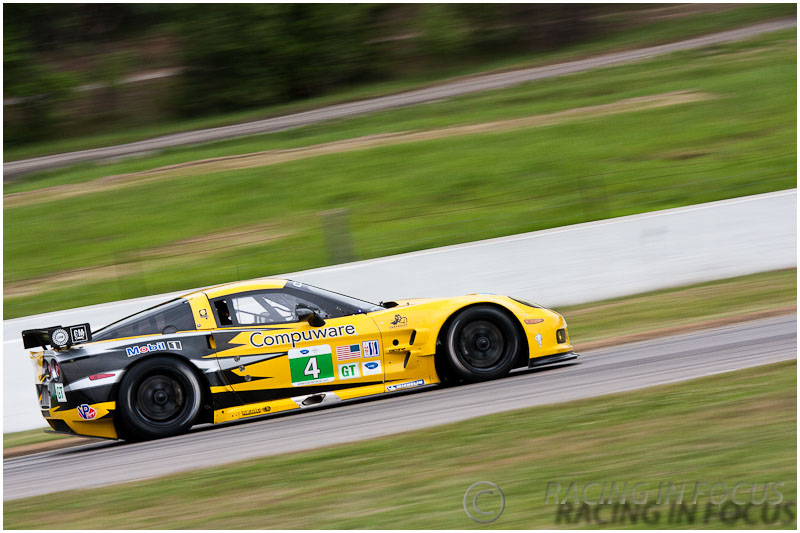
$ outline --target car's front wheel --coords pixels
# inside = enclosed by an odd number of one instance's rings
[[[138,364],[125,373],[120,384],[117,406],[119,436],[127,440],[142,440],[166,437],[186,432],[193,424],[201,409],[202,394],[201,385],[195,373],[183,362],[169,357],[152,357]]]
[[[516,327],[511,318],[501,310],[492,306],[481,305],[468,308],[456,315],[445,332],[442,355],[450,378],[471,382],[495,379],[506,375],[513,367],[522,344]]]

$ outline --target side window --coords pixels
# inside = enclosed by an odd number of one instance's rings
[[[237,294],[215,299],[213,302],[219,324],[224,327],[230,325],[239,326],[266,325],[297,322],[296,308],[301,307],[310,308],[318,313],[324,318],[330,318],[329,314],[317,304],[299,295],[291,294],[281,290],[266,290]]]
[[[232,325],[233,323],[227,301],[223,298],[220,298],[213,301],[213,304],[216,311],[217,319],[219,325],[223,327]]]
[[[299,299],[308,303],[307,307],[314,309],[321,309],[326,317],[336,318],[361,313],[362,309],[342,300],[332,293],[327,293],[307,285],[296,283],[293,287],[288,286],[285,290],[288,294],[292,295]]]
[[[177,331],[187,331],[196,329],[192,314],[190,305],[186,300],[180,299],[131,316],[107,327],[93,334],[93,340],[101,340],[176,332]]]
[[[260,324],[283,323],[295,321],[294,306],[279,295],[263,293],[230,298],[233,314],[233,319],[240,325]]]

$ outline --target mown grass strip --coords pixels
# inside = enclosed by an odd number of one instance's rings
[[[3,450],[24,446],[68,438],[66,435],[62,435],[47,433],[40,429],[7,433],[3,434]]]
[[[493,122],[443,128],[436,130],[397,133],[368,136],[286,150],[274,150],[194,161],[187,163],[167,166],[136,173],[108,176],[88,182],[69,184],[4,194],[4,207],[16,207],[65,200],[73,197],[160,181],[188,175],[209,174],[233,170],[260,167],[337,153],[343,153],[385,146],[465,135],[470,135],[546,126],[577,120],[595,118],[617,113],[632,112],[706,100],[714,96],[692,91],[679,91],[671,93],[645,96],[595,106],[581,107],[553,113]]]
[[[568,321],[570,336],[574,343],[588,342],[646,331],[686,325],[717,319],[734,319],[739,316],[766,310],[791,306],[797,303],[797,269],[789,269],[720,280],[673,289],[660,290],[631,296],[561,308],[559,310]]]

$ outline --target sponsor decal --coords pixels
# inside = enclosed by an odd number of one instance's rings
[[[354,345],[341,346],[337,347],[336,350],[337,360],[340,361],[350,360],[359,358],[361,355],[361,349],[359,344],[352,344]]]
[[[64,389],[64,385],[60,383],[56,383],[55,385],[54,383],[54,388],[55,396],[58,402],[67,402],[66,397]]]
[[[363,350],[363,357],[368,358],[372,357],[376,357],[380,355],[379,344],[377,340],[371,340],[362,342]]]
[[[67,331],[62,328],[58,328],[60,329],[53,330],[51,334],[51,340],[53,344],[57,347],[62,347],[67,345],[69,341],[69,335]]]
[[[208,314],[206,309],[202,308],[201,308],[198,313],[199,313],[200,317],[204,319],[208,319]]]
[[[85,326],[74,326],[70,327],[70,335],[74,342],[81,342],[87,340],[88,335]]]
[[[154,343],[149,343],[145,345],[139,346],[135,346],[126,348],[126,352],[128,357],[160,350],[166,350],[166,342],[161,341]]]
[[[542,336],[538,331],[536,335],[534,338],[537,342],[539,346],[539,348],[542,348],[542,344],[543,338]]]
[[[415,381],[392,385],[387,385],[387,391],[394,391],[406,389],[420,386],[424,385],[424,380],[415,380]]]
[[[241,417],[259,415],[265,413],[267,413],[272,409],[268,406],[260,408],[254,408],[245,410],[240,413]]]
[[[270,334],[260,331],[253,332],[249,337],[249,341],[251,345],[258,348],[291,344],[292,348],[296,347],[297,343],[334,338],[352,335],[356,335],[356,328],[352,325],[338,326],[323,327],[310,330],[285,333]]]
[[[300,386],[331,382],[334,381],[333,359],[331,347],[328,345],[320,345],[305,348],[291,349],[288,352],[291,380],[293,386]]]
[[[96,410],[87,404],[82,404],[77,407],[78,414],[81,418],[85,420],[91,420],[95,418],[97,414]]]
[[[363,376],[376,375],[382,375],[382,370],[381,365],[379,361],[369,361],[361,363],[362,373]]]
[[[338,365],[338,372],[340,380],[346,380],[351,379],[360,378],[361,376],[359,369],[359,365],[356,361],[356,363],[350,363]]]
[[[173,350],[181,351],[182,349],[182,345],[181,341],[167,341],[167,345],[168,349]]]
[[[403,327],[407,325],[407,318],[399,314],[396,314],[394,318],[390,323],[391,327],[394,328]]]

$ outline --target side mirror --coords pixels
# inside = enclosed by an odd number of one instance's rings
[[[309,324],[314,327],[320,327],[325,325],[325,320],[313,310],[304,307],[300,307],[296,309],[296,314],[298,321],[308,321]]]

